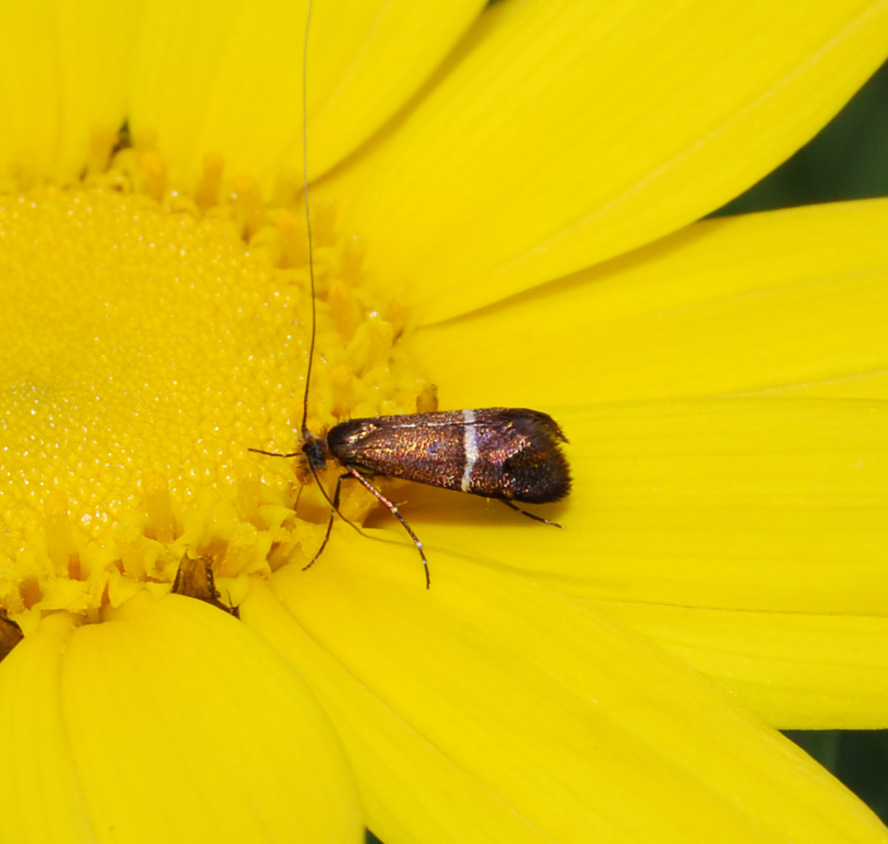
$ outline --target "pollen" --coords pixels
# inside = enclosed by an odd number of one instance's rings
[[[3,287],[0,411],[0,609],[27,634],[45,613],[64,609],[92,622],[142,589],[169,591],[181,571],[206,564],[214,597],[231,606],[244,596],[250,580],[291,561],[301,565],[313,555],[326,518],[324,500],[298,461],[249,453],[249,448],[298,453],[312,316],[305,220],[291,174],[283,176],[272,201],[265,201],[251,179],[225,179],[223,159],[212,156],[191,193],[170,189],[160,155],[119,143],[104,168],[92,159],[82,180],[68,185],[19,186],[0,196],[0,283]],[[309,401],[309,428],[317,434],[346,417],[413,411],[429,385],[410,370],[404,344],[406,307],[402,295],[363,273],[361,239],[337,230],[334,205],[313,208],[317,338]],[[370,507],[359,499],[345,503],[350,515],[359,519]]]

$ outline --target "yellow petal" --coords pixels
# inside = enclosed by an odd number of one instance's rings
[[[572,404],[737,393],[788,391],[806,395],[888,398],[888,296],[885,291],[888,278],[888,200],[878,200],[817,206],[702,222],[664,240],[609,263],[471,315],[420,329],[413,341],[416,352],[451,407],[526,404],[547,409]]]
[[[594,602],[595,608],[647,636],[730,691],[779,729],[871,729],[888,727],[888,618],[883,615],[784,613],[709,609],[627,602]]]
[[[252,590],[242,616],[304,675],[334,720],[358,774],[371,828],[385,840],[534,841],[679,841],[880,840],[883,827],[829,775],[773,731],[762,726],[736,702],[643,641],[521,580],[447,554],[437,556],[431,591],[422,590],[414,549],[356,539],[360,546],[327,554],[307,573],[290,566],[274,576],[273,587],[291,615],[285,614],[269,591]]]
[[[705,214],[751,184],[812,136],[884,59],[888,9],[883,3],[780,5],[765,2],[695,3],[665,6],[643,2],[608,4],[545,1],[494,5],[436,88],[356,167],[345,172],[329,187],[346,198],[345,226],[361,232],[372,245],[368,266],[382,276],[415,280],[430,320],[448,317],[633,249]]]
[[[92,0],[57,4],[4,4],[0,16],[0,108],[3,114],[3,131],[0,135],[0,184],[11,175],[20,186],[51,179],[67,181],[77,177],[90,160],[90,135],[99,128],[103,133],[107,152],[124,117],[125,75],[122,70],[132,13],[131,4]]]
[[[60,613],[46,619],[39,635],[26,638],[0,663],[0,734],[2,738],[4,763],[0,768],[0,841],[85,842],[96,840],[87,802],[78,778],[76,760],[72,758],[59,690],[59,676],[67,642],[74,626],[71,616]]]
[[[3,790],[0,819],[17,833],[3,840],[41,840],[36,832],[44,826],[55,836],[45,840],[152,841],[237,841],[295,840],[339,842],[362,839],[362,818],[355,800],[350,769],[324,716],[304,686],[271,651],[229,616],[201,602],[170,595],[156,601],[144,593],[123,605],[108,622],[59,632],[54,617],[0,666],[0,678],[7,690],[3,706],[6,744],[20,730],[33,741],[40,755],[19,757],[16,786]],[[71,814],[79,825],[81,837],[63,835],[52,825],[68,823]],[[21,682],[38,672],[45,677],[38,700],[34,688]],[[59,820],[42,814],[59,804]],[[40,765],[50,762],[46,779]],[[41,785],[25,791],[39,776]]]
[[[284,164],[302,172],[303,114],[303,55],[308,3],[267,0],[228,8],[217,3],[153,3],[139,25],[132,63],[130,124],[136,134],[148,130],[156,132],[160,148],[175,165],[173,179],[191,185],[207,153],[224,153],[229,173],[246,173],[271,183]],[[308,131],[310,170],[314,175],[329,168],[378,128],[424,81],[478,11],[480,0],[441,3],[404,0],[385,2],[353,1],[315,4],[311,26],[307,74],[309,113]]]
[[[431,0],[385,0],[350,0],[350,2],[316,3],[312,15],[308,66],[309,114],[308,136],[311,174],[323,173],[343,158],[375,131],[420,88],[485,5],[483,0],[452,0],[442,3]]]

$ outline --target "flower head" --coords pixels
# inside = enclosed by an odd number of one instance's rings
[[[888,265],[882,201],[688,225],[749,184],[810,136],[884,56],[882,5],[775,11],[769,4],[659,9],[563,1],[416,6],[315,4],[306,81],[315,291],[302,202],[300,77],[305,9],[270,7],[243,14],[198,3],[156,4],[102,16],[114,32],[69,28],[51,54],[68,86],[52,92],[58,126],[27,119],[7,133],[7,190],[0,206],[0,255],[7,287],[0,599],[12,648],[0,667],[0,723],[13,761],[1,781],[0,838],[346,841],[368,825],[386,840],[787,839],[878,841],[885,831],[865,809],[773,730],[774,726],[885,725],[885,446],[881,289]],[[298,452],[312,329],[317,327],[306,424],[317,437],[341,419],[433,409],[517,405],[552,413],[568,434],[574,489],[567,501],[534,511],[566,525],[562,533],[456,493],[378,481],[423,542],[434,572],[427,592],[414,545],[361,485],[346,486],[339,510],[365,537],[337,518],[322,558],[306,571],[326,533],[337,469],[313,479],[302,461],[251,452]],[[21,97],[15,115],[40,111],[43,99]],[[39,41],[30,21],[16,35]]]

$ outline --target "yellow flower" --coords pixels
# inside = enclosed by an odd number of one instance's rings
[[[553,413],[569,435],[574,491],[565,503],[541,509],[567,526],[559,532],[469,496],[386,483],[428,551],[433,587],[426,591],[416,548],[366,494],[350,491],[343,505],[370,539],[337,522],[323,557],[305,571],[324,533],[328,507],[297,462],[247,452],[298,449],[310,313],[300,201],[302,4],[90,3],[13,14],[1,26],[6,85],[0,234],[5,326],[0,626],[13,645],[0,666],[0,730],[7,752],[0,779],[0,841],[359,841],[366,825],[385,841],[885,841],[885,827],[775,727],[886,727],[886,479],[888,472],[885,200],[693,223],[761,176],[817,131],[884,58],[888,6],[874,2],[778,7],[768,3],[604,4],[548,0],[477,3],[316,3],[308,50],[308,143],[320,302],[309,420],[315,434],[342,417],[407,411],[437,391],[443,407],[530,406]]]

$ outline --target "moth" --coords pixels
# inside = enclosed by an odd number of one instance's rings
[[[538,410],[499,407],[361,418],[344,421],[331,428],[324,436],[315,436],[307,428],[309,394],[316,339],[315,284],[311,216],[309,204],[307,114],[306,108],[308,39],[311,19],[311,3],[306,23],[303,62],[303,162],[305,210],[312,312],[310,341],[303,405],[300,451],[286,454],[249,449],[268,456],[289,457],[304,456],[308,469],[332,507],[324,539],[306,569],[317,561],[327,544],[339,505],[342,485],[349,478],[359,482],[398,519],[415,544],[424,566],[427,589],[430,585],[429,565],[422,543],[397,506],[369,479],[376,476],[396,478],[499,500],[527,517],[558,527],[562,526],[517,507],[515,502],[539,504],[559,501],[568,495],[571,485],[569,467],[560,445],[568,441],[554,418]],[[319,476],[330,461],[342,468],[332,498],[322,486]]]
[[[331,459],[343,469],[330,502],[331,515],[323,542],[309,566],[316,561],[326,546],[339,504],[342,482],[352,477],[364,486],[399,520],[416,545],[424,565],[427,589],[430,585],[429,568],[423,545],[395,503],[385,496],[368,476],[386,476],[496,499],[524,515],[550,525],[562,526],[520,508],[515,503],[552,503],[567,497],[571,484],[568,463],[559,445],[568,441],[553,417],[534,409],[492,408],[350,419],[335,425],[323,438],[312,435],[303,419],[301,452],[305,457],[310,471],[315,479]]]

